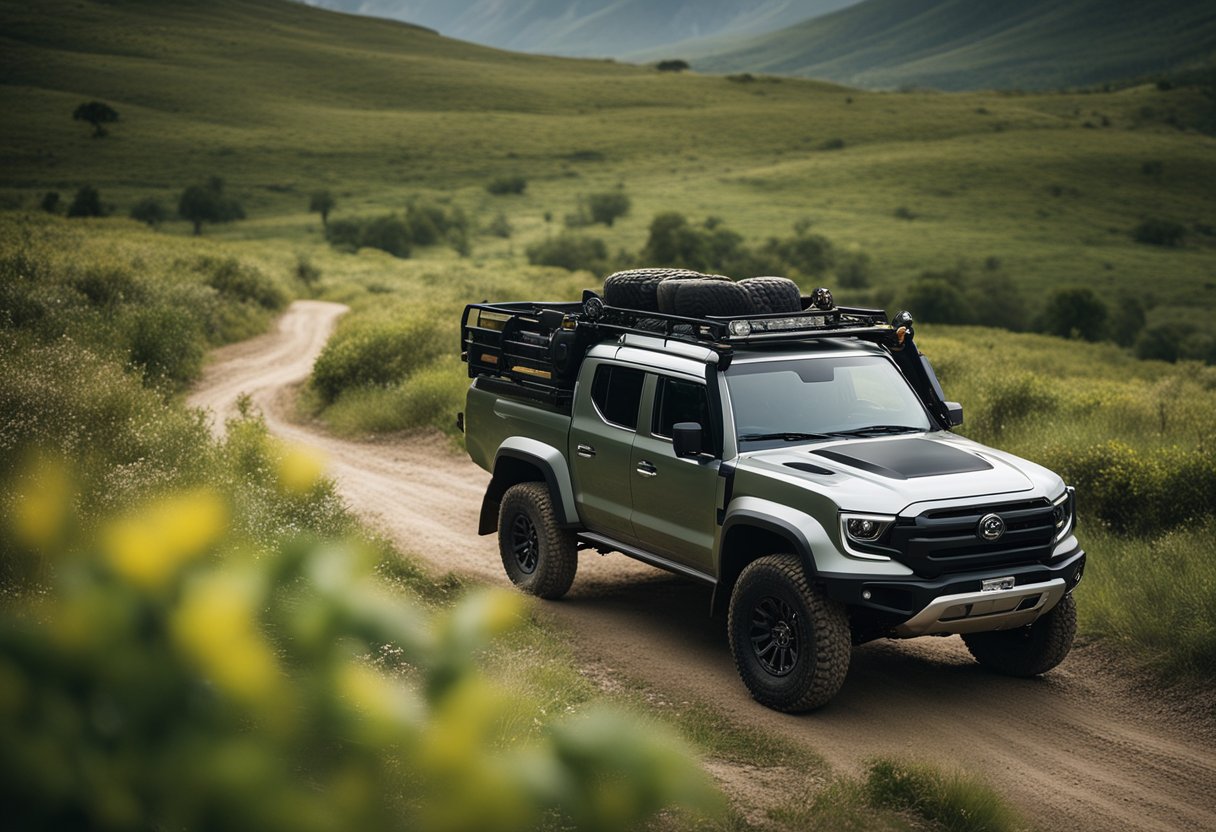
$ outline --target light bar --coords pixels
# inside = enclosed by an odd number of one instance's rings
[[[772,318],[737,320],[731,320],[728,326],[731,335],[743,337],[755,332],[774,332],[822,328],[826,323],[826,317],[821,315],[803,315],[796,317]]]

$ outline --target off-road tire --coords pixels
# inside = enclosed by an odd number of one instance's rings
[[[684,269],[668,268],[644,268],[620,271],[608,276],[604,282],[604,300],[610,306],[653,312],[659,311],[657,292],[660,283],[667,279],[686,279],[703,277],[699,272]]]
[[[505,570],[512,583],[527,593],[550,600],[561,598],[571,587],[577,568],[577,542],[574,534],[560,527],[548,488],[544,483],[529,482],[514,485],[505,492],[500,504],[498,531],[500,554]],[[519,551],[520,534],[526,535],[531,530],[531,552]]]
[[[707,316],[730,316],[751,314],[753,309],[751,298],[746,289],[733,281],[707,278],[703,279],[683,280],[676,284],[674,298],[672,302],[672,311],[675,315],[697,318],[703,318]]]
[[[664,279],[659,285],[656,292],[657,309],[664,314],[676,314],[676,297],[682,286],[686,283],[693,280],[730,281],[729,277],[722,275],[711,275],[693,272],[688,273]]]
[[[1076,607],[1073,595],[1067,595],[1052,609],[1029,626],[1012,630],[965,634],[963,640],[973,657],[986,668],[1005,675],[1024,677],[1036,676],[1051,670],[1062,662],[1071,649],[1076,629]]]
[[[791,554],[763,556],[749,564],[740,575],[732,593],[728,621],[730,645],[739,674],[755,700],[768,707],[790,713],[806,711],[823,706],[838,692],[846,676],[851,655],[852,639],[846,611],[843,605],[829,598],[809,582],[798,557]],[[777,629],[771,616],[766,618],[764,612],[783,605],[791,614],[784,618],[796,654],[783,674],[771,668],[778,654],[770,651],[766,661],[761,654]]]
[[[749,293],[756,314],[771,314],[794,313],[802,311],[800,289],[793,281],[783,277],[767,276],[744,279],[738,283]]]

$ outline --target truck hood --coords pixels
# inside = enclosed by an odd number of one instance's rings
[[[919,503],[964,498],[969,500],[1012,494],[1053,497],[1063,490],[1063,481],[1052,472],[1036,464],[945,431],[914,435],[808,443],[744,453],[739,458],[739,466],[764,476],[779,477],[831,498],[840,509],[896,515]]]

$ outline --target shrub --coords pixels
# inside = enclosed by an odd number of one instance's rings
[[[905,206],[898,206],[894,212],[894,217],[896,218],[910,221],[916,219],[917,215],[910,209]]]
[[[490,193],[496,195],[519,195],[525,192],[527,185],[527,180],[523,176],[515,175],[498,177],[490,181],[486,186],[486,190]]]
[[[295,277],[309,289],[314,289],[320,281],[322,274],[320,269],[314,265],[310,258],[302,254],[297,256],[294,272]]]
[[[129,215],[132,219],[143,222],[152,227],[157,227],[169,217],[168,211],[159,200],[153,197],[146,197],[135,204],[131,209]]]
[[[82,272],[72,275],[70,279],[71,285],[86,298],[91,306],[109,308],[125,303],[134,303],[142,301],[147,297],[147,291],[143,284],[135,278],[129,270],[113,266],[94,265],[88,267]]]
[[[628,215],[631,205],[631,200],[625,193],[618,191],[604,193],[592,194],[588,197],[587,207],[592,222],[599,223],[611,227],[617,218]]]
[[[687,61],[680,59],[669,59],[660,61],[655,64],[656,70],[663,72],[680,72],[688,70],[691,67]]]
[[[386,215],[378,218],[333,220],[325,229],[326,240],[334,247],[354,252],[363,247],[376,248],[400,258],[409,258],[411,251],[411,231],[402,219],[393,215]]]
[[[1089,341],[1103,340],[1107,333],[1109,312],[1106,305],[1093,290],[1086,287],[1059,289],[1049,296],[1039,318],[1038,327],[1040,331],[1063,338],[1079,338]]]
[[[155,303],[135,310],[127,320],[127,337],[130,363],[140,370],[147,381],[155,383],[167,382],[173,386],[180,386],[197,376],[201,369],[205,351],[205,342],[200,321],[189,311],[174,305]]]
[[[1028,313],[1024,299],[1015,282],[1005,275],[986,267],[985,271],[978,276],[967,281],[964,291],[967,302],[971,309],[971,322],[982,326],[997,327],[1013,331],[1023,331],[1028,325]]]
[[[1176,247],[1181,245],[1186,235],[1186,229],[1184,225],[1172,220],[1161,218],[1147,218],[1135,227],[1132,233],[1133,238],[1136,242],[1165,247]]]
[[[199,262],[199,270],[207,274],[206,284],[217,290],[220,294],[239,301],[254,303],[267,310],[276,310],[285,306],[288,300],[287,294],[281,286],[258,269],[232,258],[217,260],[207,258]]]
[[[223,179],[214,175],[204,184],[193,185],[186,188],[179,197],[178,210],[179,215],[191,222],[196,236],[201,234],[202,224],[207,223],[224,223],[245,219],[245,212],[240,202],[225,193],[225,183]]]
[[[310,196],[309,204],[308,208],[309,212],[315,212],[320,214],[323,222],[323,227],[328,225],[328,219],[329,215],[336,206],[336,199],[329,190],[322,189],[313,192]]]
[[[838,285],[845,289],[864,289],[869,287],[872,268],[869,255],[860,251],[846,251],[836,256],[835,273]]]
[[[67,212],[67,217],[97,217],[104,216],[105,212],[97,189],[90,185],[86,185],[78,189]]]
[[[47,192],[42,197],[39,204],[41,209],[46,213],[55,214],[59,214],[61,203],[61,198],[59,192]]]
[[[1049,381],[1039,375],[1018,371],[994,377],[984,394],[983,409],[977,424],[980,430],[987,429],[991,438],[999,438],[1010,425],[1032,417],[1050,414],[1058,408],[1060,397]]]
[[[1133,347],[1136,343],[1146,324],[1146,313],[1143,305],[1137,301],[1116,306],[1112,315],[1109,328],[1112,340],[1124,347]]]
[[[1144,330],[1137,338],[1134,345],[1134,351],[1138,358],[1145,360],[1158,360],[1173,363],[1178,361],[1182,354],[1183,341],[1189,333],[1176,324],[1158,324]]]
[[[836,137],[822,142],[819,146],[819,150],[835,150],[844,149],[846,145],[845,141],[841,138]]]
[[[535,265],[555,266],[569,270],[585,270],[594,273],[601,273],[607,270],[608,248],[602,239],[575,234],[564,233],[553,238],[529,246],[526,251],[529,262]]]
[[[494,236],[506,239],[511,237],[513,229],[508,219],[504,213],[500,212],[490,221],[486,228],[487,232]]]
[[[437,316],[424,309],[402,316],[393,308],[393,316],[359,320],[342,326],[326,345],[313,367],[312,384],[326,403],[334,402],[344,391],[352,388],[396,384],[453,347],[454,337],[449,327],[436,325]]]
[[[915,320],[927,323],[964,324],[974,320],[975,313],[962,289],[958,286],[958,281],[950,278],[947,273],[925,272],[912,283],[904,293],[901,301],[902,307],[912,312]]]

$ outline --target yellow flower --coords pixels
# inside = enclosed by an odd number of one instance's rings
[[[325,471],[326,463],[323,455],[313,449],[300,445],[287,445],[277,462],[277,472],[279,483],[287,492],[295,494],[306,494],[317,485]]]
[[[130,582],[146,590],[154,590],[164,587],[186,563],[204,553],[226,529],[227,511],[221,499],[210,491],[201,490],[159,501],[140,512],[111,523],[102,533],[103,553],[111,567]]]
[[[70,507],[71,485],[66,471],[60,466],[49,463],[33,466],[29,489],[16,496],[12,519],[15,535],[21,543],[44,552],[52,548],[61,538],[66,525]]]

